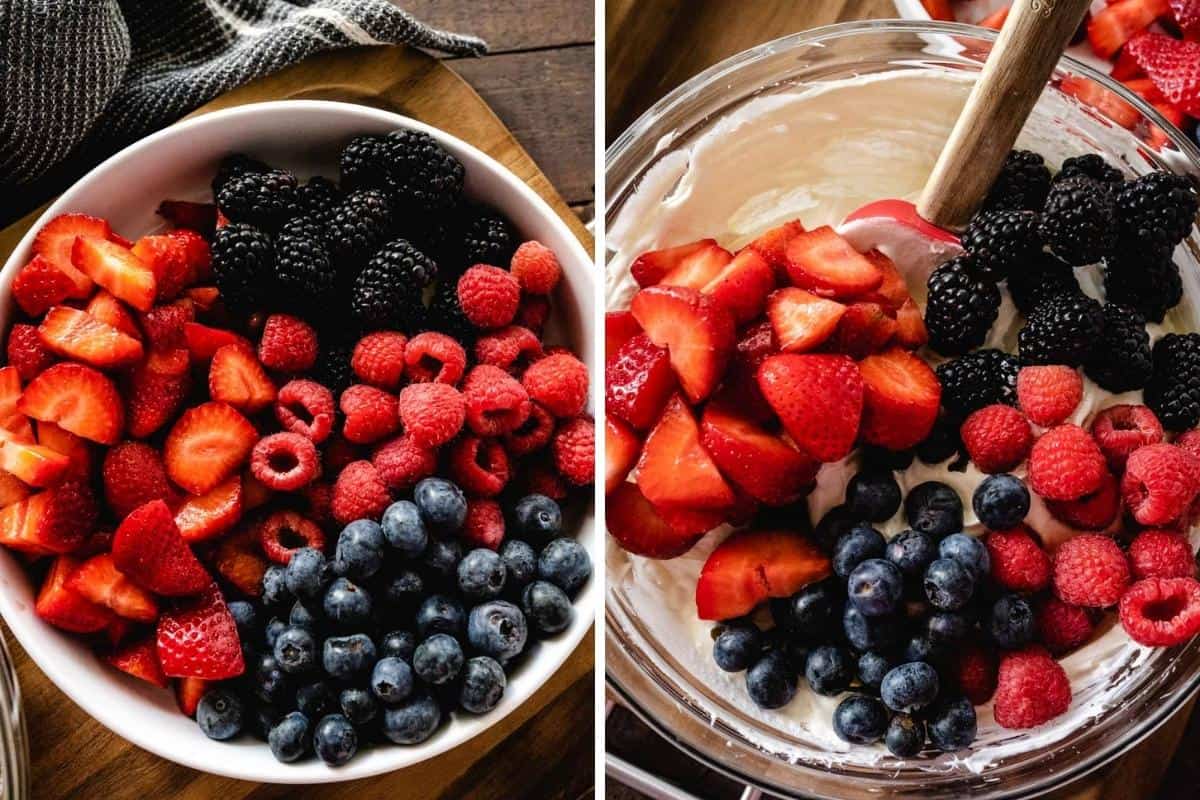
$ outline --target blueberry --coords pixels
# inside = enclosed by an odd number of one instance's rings
[[[417,643],[415,635],[409,631],[392,631],[382,637],[377,648],[380,658],[394,657],[410,662]]]
[[[893,613],[897,608],[904,589],[903,575],[895,565],[878,557],[861,562],[849,575],[847,592],[849,599],[866,616],[880,616]]]
[[[202,696],[196,709],[196,720],[203,733],[211,739],[218,740],[228,740],[241,733],[243,725],[243,703],[236,694],[218,687],[207,692]]]
[[[353,758],[357,751],[358,745],[357,733],[351,722],[342,714],[330,714],[320,719],[315,727],[313,739],[313,749],[317,756],[328,765],[335,766],[343,765]]]
[[[923,721],[906,714],[894,714],[889,724],[884,739],[887,749],[894,755],[901,758],[909,758],[918,755],[924,746],[926,737],[925,725]]]
[[[926,620],[926,632],[931,641],[938,643],[948,643],[958,641],[967,636],[971,625],[961,613],[940,611],[929,615]]]
[[[860,682],[867,688],[878,690],[884,676],[893,666],[892,661],[884,654],[877,651],[866,651],[859,656],[857,664],[857,672]]]
[[[490,601],[472,609],[468,617],[467,634],[471,646],[482,653],[493,657],[501,661],[512,659],[524,649],[527,637],[527,624],[523,613],[514,605],[505,601]]]
[[[370,692],[360,688],[348,688],[341,691],[338,700],[338,704],[342,714],[356,726],[364,725],[376,717],[378,711],[378,707]]]
[[[235,600],[228,603],[228,610],[233,617],[242,641],[252,638],[257,629],[258,621],[258,616],[253,604],[243,600]]]
[[[273,655],[263,654],[259,658],[254,670],[254,690],[257,697],[265,703],[272,704],[278,704],[285,700],[291,689],[291,685],[287,675],[280,667]]]
[[[337,540],[333,570],[335,574],[357,581],[364,581],[374,575],[383,565],[385,539],[382,529],[378,523],[368,519],[361,519],[352,522],[341,531]]]
[[[307,752],[309,721],[304,714],[298,711],[292,711],[285,716],[269,731],[268,738],[269,746],[274,757],[281,762],[288,763],[298,760]]]
[[[296,708],[303,713],[309,719],[318,719],[328,713],[335,711],[336,697],[334,690],[330,683],[326,681],[319,681],[299,687],[296,692]]]
[[[414,653],[412,669],[420,679],[429,684],[442,684],[454,679],[458,675],[463,663],[463,651],[457,640],[445,634],[437,633],[426,639],[418,645]]]
[[[332,576],[330,567],[323,553],[316,548],[306,547],[294,552],[285,569],[285,583],[289,592],[297,598],[312,599],[320,597]]]
[[[468,660],[463,670],[463,678],[459,702],[462,708],[472,713],[481,714],[491,711],[500,701],[506,687],[506,677],[503,669],[499,663],[490,657],[482,656]]]
[[[859,473],[852,477],[847,486],[845,495],[846,505],[850,512],[861,519],[874,522],[880,522],[890,519],[900,507],[901,499],[901,491],[891,471],[875,470],[868,470]]]
[[[833,714],[833,728],[838,737],[845,741],[855,744],[869,744],[879,741],[885,734],[889,721],[888,711],[878,699],[864,695],[851,695],[839,703]]]
[[[553,499],[539,494],[531,494],[519,500],[513,509],[514,533],[517,537],[539,543],[546,543],[562,535],[562,516],[560,507]]]
[[[990,573],[990,559],[986,546],[978,539],[965,533],[955,533],[943,539],[939,545],[939,557],[952,559],[958,562],[972,573],[973,579],[977,582]]]
[[[928,730],[929,738],[933,745],[944,752],[951,752],[967,748],[976,738],[977,726],[975,709],[967,697],[948,697],[937,704],[928,718]]]
[[[763,645],[763,638],[758,628],[751,623],[728,625],[715,639],[713,647],[713,658],[719,668],[728,672],[738,672],[746,669],[759,658]]]
[[[910,490],[904,502],[904,506],[907,523],[912,529],[925,532],[939,539],[957,531],[961,531],[963,526],[963,506],[958,494],[952,487],[940,482],[929,481],[917,485]]]
[[[833,549],[833,568],[836,575],[841,578],[846,579],[857,565],[869,559],[884,557],[886,542],[880,531],[861,523],[839,538]]]
[[[748,695],[759,708],[770,709],[780,708],[788,704],[794,696],[797,688],[797,674],[794,666],[781,650],[770,650],[765,653],[746,671],[745,678]]]
[[[945,660],[946,652],[946,647],[932,639],[928,633],[918,633],[909,637],[904,643],[899,655],[903,662],[924,662],[932,664],[940,664]]]
[[[418,744],[428,739],[435,731],[441,720],[441,711],[437,703],[430,695],[414,696],[395,708],[385,708],[381,728],[383,735],[393,743],[405,745]]]
[[[566,629],[574,619],[574,610],[568,597],[559,587],[544,581],[536,581],[526,586],[521,595],[521,608],[529,623],[536,632],[545,635],[554,635]]]
[[[789,661],[796,673],[802,672],[811,648],[811,644],[784,629],[776,627],[764,633],[762,650],[775,650],[781,652]]]
[[[264,641],[268,650],[273,650],[275,643],[281,632],[289,627],[288,623],[274,616],[264,628]]]
[[[844,601],[843,592],[835,578],[809,584],[792,596],[772,602],[771,607],[776,624],[809,639],[815,640],[820,639],[835,629],[839,621],[839,615]]]
[[[889,540],[886,547],[885,556],[892,563],[907,577],[916,577],[922,575],[925,569],[936,557],[937,547],[933,537],[929,533],[908,529]]]
[[[329,637],[324,642],[322,657],[322,664],[327,674],[335,678],[344,679],[367,672],[375,662],[377,655],[374,642],[364,634],[351,634],[353,635]]]
[[[371,615],[372,605],[370,596],[365,590],[343,577],[339,577],[333,581],[326,592],[323,606],[326,617],[335,624],[346,627],[356,626],[366,623]]]
[[[1010,594],[999,597],[993,606],[988,623],[988,632],[997,645],[1006,649],[1018,649],[1032,641],[1035,633],[1035,620],[1033,611],[1028,600],[1018,595]]]
[[[269,607],[275,607],[284,605],[292,599],[292,594],[286,586],[284,567],[277,565],[270,565],[264,573],[262,581],[262,602]]]
[[[1007,530],[1019,524],[1029,512],[1031,499],[1025,484],[1018,478],[1009,474],[997,474],[986,477],[975,490],[972,500],[972,507],[978,519],[990,530]]]
[[[415,616],[418,638],[425,638],[435,633],[444,633],[457,637],[465,631],[465,613],[461,604],[456,600],[444,595],[436,594],[430,596],[422,603]]]
[[[817,524],[813,530],[814,539],[827,551],[832,552],[839,539],[860,524],[862,520],[851,512],[847,506],[839,505],[827,512]]]
[[[939,681],[937,671],[926,662],[910,662],[898,665],[886,674],[880,686],[880,692],[883,702],[893,711],[911,713],[926,708],[936,699],[939,691]]]
[[[509,539],[501,546],[500,555],[506,569],[506,585],[514,589],[522,589],[536,578],[537,554],[533,547],[521,540],[515,539]]]
[[[842,619],[843,631],[847,641],[857,650],[885,649],[897,640],[899,632],[899,625],[897,619],[891,616],[873,617],[866,616],[852,603],[846,603]]]
[[[382,531],[389,545],[405,557],[412,558],[418,557],[424,552],[429,539],[425,524],[415,503],[403,500],[393,504],[386,509],[381,520]]]
[[[931,605],[938,609],[954,611],[964,607],[971,599],[975,582],[972,572],[956,560],[948,558],[938,558],[926,569],[923,581],[924,590]]]
[[[493,599],[499,596],[503,590],[506,578],[506,570],[500,555],[491,549],[477,548],[467,553],[457,566],[458,587],[463,596],[472,601],[479,601]]]
[[[566,538],[559,538],[550,542],[542,551],[538,559],[538,577],[558,586],[569,596],[574,596],[592,574],[592,565],[586,549],[575,540]]]
[[[407,569],[401,569],[384,586],[382,592],[383,601],[388,605],[404,614],[412,614],[426,594],[425,582],[417,572]]]
[[[297,600],[293,605],[289,614],[289,625],[293,627],[299,627],[311,631],[316,631],[318,627],[319,621],[310,609],[302,601]]]
[[[453,579],[456,575],[457,564],[462,559],[462,550],[457,540],[451,539],[447,540],[434,538],[430,540],[420,561],[433,575],[446,580]]]
[[[465,496],[459,487],[447,480],[435,477],[421,480],[414,488],[414,501],[424,522],[432,529],[445,533],[454,533],[460,530],[465,520],[467,509],[467,502]]]
[[[273,652],[275,660],[284,671],[290,674],[297,674],[305,672],[313,668],[316,664],[316,642],[310,632],[303,628],[290,626],[280,634],[275,643]]]
[[[269,741],[269,732],[282,719],[284,712],[274,705],[265,703],[254,703],[251,708],[248,721],[243,726],[250,734],[264,742]]]
[[[831,645],[823,645],[813,649],[808,655],[804,670],[805,677],[811,689],[818,694],[832,696],[839,694],[848,688],[855,674],[855,663],[848,651],[844,648]]]
[[[388,657],[379,660],[375,665],[370,678],[370,688],[373,695],[386,705],[394,705],[408,698],[413,689],[414,682],[412,669],[406,661],[393,657]]]

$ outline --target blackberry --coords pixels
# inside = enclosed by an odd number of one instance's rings
[[[353,192],[334,210],[327,226],[327,239],[333,259],[353,263],[365,261],[389,238],[393,222],[393,205],[385,194],[377,189],[368,189]]]
[[[1037,306],[1018,335],[1019,354],[1023,364],[1060,364],[1077,367],[1085,361],[1102,334],[1104,326],[1104,316],[1100,303],[1084,294],[1061,294],[1047,299]]]
[[[967,227],[962,237],[962,246],[973,258],[972,265],[977,275],[987,280],[1000,281],[1035,258],[1043,250],[1039,229],[1039,218],[1036,212],[1021,210],[991,210],[977,213]]]
[[[1000,293],[993,283],[979,279],[974,274],[974,260],[969,254],[951,260],[934,271],[928,281],[928,293],[925,321],[929,334],[931,347],[942,355],[955,355],[964,353],[981,345],[997,317],[1000,303]]]
[[[284,302],[298,311],[314,312],[328,300],[337,280],[336,268],[322,239],[300,226],[293,226],[281,234],[275,240],[275,274],[277,283],[284,294]]]
[[[476,264],[487,264],[507,268],[518,244],[515,233],[507,220],[497,212],[491,209],[481,208],[474,211],[465,222],[462,235],[463,268],[467,268]]]
[[[363,135],[354,138],[344,146],[339,157],[341,184],[350,190],[368,188],[381,188],[381,180],[386,171],[386,149],[383,136]]]
[[[1105,260],[1104,279],[1106,300],[1128,306],[1138,311],[1149,321],[1161,323],[1169,310],[1173,308],[1182,300],[1183,288],[1180,271],[1169,253],[1164,255],[1155,250],[1145,250],[1138,252],[1123,247],[1111,258]]]
[[[327,234],[325,227],[319,221],[309,216],[303,215],[292,218],[282,225],[276,235],[277,239],[287,236],[316,239],[324,242]]]
[[[384,145],[387,156],[387,180],[394,199],[401,205],[426,213],[446,211],[455,206],[462,192],[465,171],[461,162],[446,150],[431,136],[423,132],[407,129],[399,129],[386,135]]]
[[[1147,384],[1144,393],[1145,403],[1153,410],[1167,430],[1179,432],[1193,428],[1200,422],[1200,333],[1176,334],[1172,333],[1165,336],[1156,343],[1153,349],[1153,376]]]
[[[1007,209],[1039,211],[1043,205],[1050,187],[1051,175],[1041,155],[1030,151],[1020,150],[1012,150],[1007,158],[985,201],[985,207],[993,209]]]
[[[268,172],[271,168],[263,162],[241,153],[234,153],[222,159],[211,182],[212,194],[215,201],[220,190],[231,178],[240,176],[247,173],[257,173]]]
[[[245,222],[267,230],[275,230],[283,223],[298,213],[296,194],[297,182],[294,175],[284,170],[272,170],[265,172],[247,172],[229,178],[221,187],[216,197],[218,207],[230,221]]]
[[[1117,241],[1116,204],[1112,192],[1102,183],[1087,177],[1079,176],[1056,182],[1047,197],[1041,219],[1041,232],[1046,243],[1057,257],[1075,267],[1094,263],[1113,252]]]
[[[297,188],[296,195],[297,205],[301,214],[309,217],[317,223],[324,224],[331,219],[336,208],[344,200],[344,195],[340,188],[332,181],[321,176],[315,176]]]
[[[212,244],[212,267],[221,298],[228,309],[236,313],[244,313],[253,309],[267,294],[274,277],[274,251],[272,241],[269,235],[250,225],[239,223],[230,223],[216,230]]]
[[[473,343],[478,334],[477,329],[472,325],[463,312],[458,298],[456,280],[444,279],[439,284],[430,304],[428,322],[431,328],[446,334],[466,345]]]
[[[1008,279],[1008,289],[1016,307],[1027,317],[1044,300],[1055,295],[1066,293],[1077,294],[1081,291],[1072,267],[1049,254],[1043,253],[1023,268],[1015,269]]]
[[[411,323],[405,327],[397,313],[412,311],[413,305],[421,305],[422,291],[437,277],[437,265],[406,240],[398,239],[385,245],[368,261],[356,278],[351,297],[353,311],[360,321],[368,327],[385,327],[396,324],[411,330]]]
[[[916,446],[916,456],[924,463],[930,465],[936,465],[944,462],[962,451],[963,447],[960,435],[960,425],[958,420],[953,420],[945,416],[940,416],[935,423],[928,436]]]
[[[313,380],[331,390],[336,397],[352,383],[353,375],[350,362],[353,351],[353,344],[340,342],[320,342],[318,357],[310,374]]]
[[[1085,373],[1100,386],[1110,392],[1119,393],[1142,388],[1149,379],[1153,371],[1149,337],[1146,330],[1144,317],[1135,310],[1110,301],[1103,307],[1104,325],[1101,337],[1093,349],[1093,355],[1084,364]]]
[[[1124,245],[1152,251],[1162,254],[1168,253],[1187,236],[1195,220],[1198,208],[1198,202],[1194,184],[1188,177],[1156,170],[1124,184],[1116,194],[1116,209],[1120,237]]]
[[[1065,159],[1061,169],[1052,182],[1057,183],[1071,178],[1080,176],[1090,178],[1113,189],[1123,183],[1125,177],[1121,171],[1107,162],[1102,156],[1092,153]]]
[[[943,408],[954,419],[963,419],[972,412],[985,406],[997,403],[1016,405],[1016,380],[1021,364],[1016,357],[996,349],[989,348],[975,351],[943,363],[936,368],[936,374],[943,388],[942,399]]]

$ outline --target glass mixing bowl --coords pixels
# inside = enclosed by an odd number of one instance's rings
[[[1102,664],[1074,682],[1072,712],[1030,733],[999,730],[988,712],[981,715],[975,762],[966,754],[925,753],[920,759],[899,760],[875,748],[844,749],[746,705],[744,686],[703,678],[689,640],[663,619],[673,616],[678,628],[697,624],[689,595],[649,605],[639,590],[632,559],[609,542],[606,600],[607,680],[618,696],[653,728],[703,763],[770,792],[787,796],[851,799],[872,797],[973,798],[1029,797],[1069,783],[1131,749],[1185,704],[1200,683],[1200,640],[1174,649],[1150,650],[1129,646],[1106,654]],[[712,67],[672,92],[633,124],[607,151],[609,273],[627,269],[629,252],[620,252],[620,238],[629,218],[651,214],[680,189],[680,181],[661,177],[692,157],[691,145],[745,106],[820,83],[897,70],[917,77],[973,76],[981,70],[995,36],[991,32],[965,25],[887,21],[835,25],[769,42]],[[1160,168],[1200,175],[1200,149],[1126,88],[1080,63],[1064,57],[1026,127],[1024,144],[1047,154],[1053,166],[1064,156],[1097,151],[1132,175]],[[1194,233],[1175,253],[1185,282],[1185,301],[1175,315],[1176,325],[1195,329],[1200,296],[1200,241]],[[673,220],[673,244],[713,234],[729,247],[740,246],[757,231],[688,218]],[[1065,79],[1077,97],[1080,78],[1097,82],[1118,103],[1120,125],[1096,108],[1081,105],[1062,90]],[[796,136],[795,148],[837,145],[839,134],[819,128],[835,120],[806,119],[808,137]],[[705,190],[718,196],[713,205],[723,212],[738,206],[740,186],[686,186],[683,191]],[[915,129],[925,109],[891,98],[898,127]],[[747,148],[761,143],[778,131],[756,131],[745,121],[737,131],[747,136]],[[610,273],[609,303],[627,300],[628,287],[617,288]],[[778,182],[787,182],[788,153],[778,149]],[[887,197],[890,177],[882,170],[870,177]],[[785,192],[763,197],[781,202],[796,200]],[[727,178],[738,176],[736,165],[725,164]],[[830,175],[854,165],[832,163]]]

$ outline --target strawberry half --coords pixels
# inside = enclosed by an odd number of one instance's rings
[[[112,554],[117,567],[128,577],[144,588],[163,596],[181,596],[195,594],[205,589],[213,580],[197,559],[181,536],[170,510],[162,500],[154,500],[143,505],[126,516],[114,534]]]
[[[87,314],[133,338],[141,340],[141,332],[133,315],[119,300],[106,291],[100,290],[92,298],[84,310]]]
[[[897,312],[896,317],[897,326],[894,337],[895,343],[908,349],[917,349],[925,345],[930,338],[920,309],[910,297]]]
[[[138,362],[144,353],[140,341],[80,310],[65,306],[56,306],[49,311],[38,327],[38,335],[48,349],[64,358],[76,360],[103,369],[123,367]]]
[[[638,466],[637,482],[642,492],[653,504],[688,509],[722,509],[734,504],[733,493],[700,441],[700,430],[690,409],[677,394],[669,400],[657,424],[647,437]]]
[[[19,307],[27,314],[33,317],[40,316],[53,306],[57,305],[74,296],[76,287],[69,277],[41,256],[36,256],[21,269],[14,279],[12,287],[13,296]]]
[[[126,673],[161,688],[166,688],[170,683],[163,671],[158,658],[156,644],[154,638],[147,638],[127,645],[103,657],[105,662]]]
[[[860,435],[865,442],[891,450],[900,451],[913,447],[928,436],[937,418],[941,395],[941,385],[932,369],[922,359],[903,349],[893,348],[883,353],[867,357],[858,364],[865,391]]]
[[[805,232],[803,224],[798,220],[793,220],[771,229],[761,235],[746,246],[760,254],[775,271],[778,277],[786,274],[787,260],[787,248],[793,238]]]
[[[855,302],[848,305],[828,343],[828,349],[834,352],[842,353],[857,359],[882,351],[895,335],[898,329],[898,322],[890,316],[881,304],[870,302]]]
[[[769,357],[762,363],[757,376],[759,387],[794,442],[812,457],[824,463],[838,461],[850,453],[857,435],[863,408],[863,381],[856,364],[846,355],[784,354]]]
[[[1167,15],[1171,10],[1168,0],[1117,0],[1091,17],[1087,24],[1087,38],[1094,52],[1102,59],[1109,60],[1134,36],[1147,28],[1159,17]]]
[[[195,600],[181,608],[164,613],[158,620],[156,636],[158,655],[165,674],[171,677],[189,677],[210,680],[222,680],[238,676],[244,672],[245,668],[236,625],[215,583]]]
[[[230,530],[242,517],[242,483],[240,475],[233,475],[202,496],[189,497],[176,508],[174,520],[184,541],[189,543],[214,538]]]
[[[610,415],[605,420],[605,492],[609,493],[625,480],[637,459],[641,448],[641,442],[635,433],[625,423]]]
[[[677,384],[667,350],[654,344],[646,334],[638,334],[628,340],[608,362],[605,373],[606,383],[606,411],[639,430],[646,430],[654,424],[670,396],[677,390]]]
[[[768,296],[776,285],[775,269],[756,251],[750,248],[744,248],[705,285],[701,289],[702,293],[709,295],[731,312],[737,324],[749,322],[762,314]]]
[[[78,560],[61,554],[53,562],[38,593],[34,609],[36,615],[44,621],[61,629],[77,633],[91,633],[104,630],[115,616],[106,607],[92,602],[69,586],[69,580],[81,564]]]
[[[789,287],[774,292],[768,299],[766,311],[780,349],[785,352],[802,352],[814,349],[831,336],[846,310],[845,306],[836,301],[820,297],[802,289]]]
[[[209,391],[212,399],[225,402],[248,414],[255,414],[275,402],[277,390],[253,351],[239,344],[222,346],[213,356],[209,373]]]
[[[252,424],[233,407],[225,403],[213,401],[185,410],[167,436],[164,447],[164,460],[168,474],[175,483],[193,495],[202,495],[213,489],[237,470],[246,459],[259,436]]]
[[[92,280],[115,296],[139,310],[146,311],[153,306],[157,290],[154,272],[130,250],[111,241],[90,237],[80,237],[75,243],[72,253],[72,263]]]
[[[150,351],[145,360],[135,368],[130,377],[127,395],[129,435],[136,438],[144,438],[154,433],[173,417],[181,405],[190,387],[189,352],[183,348],[171,351]]]
[[[1200,116],[1200,42],[1178,40],[1166,35],[1154,33],[1145,33],[1134,38],[1127,46],[1130,55],[1150,77],[1170,105],[1189,115]]]
[[[605,315],[605,360],[609,361],[626,341],[641,333],[641,328],[628,310],[622,311],[608,311]]]
[[[641,492],[635,483],[623,482],[605,498],[607,530],[623,549],[634,554],[657,559],[672,559],[686,552],[709,530],[722,522],[720,514],[687,512],[684,517],[669,522]]]
[[[124,426],[124,412],[122,399],[111,379],[93,368],[73,363],[60,363],[52,366],[35,378],[24,390],[17,405],[20,412],[37,420],[54,423],[68,431],[89,440],[103,444],[112,444],[120,439]]]
[[[712,552],[702,568],[696,587],[696,603],[698,618],[706,620],[727,620],[745,615],[769,598],[788,597],[809,584],[827,577],[831,571],[829,559],[809,540],[791,531],[747,531],[733,534]]]
[[[197,678],[184,677],[176,680],[174,690],[178,707],[187,716],[194,717],[200,700],[212,687],[212,682]]]
[[[68,481],[0,509],[0,543],[13,549],[37,556],[72,552],[81,545],[91,532],[99,516],[95,497],[85,482]]]
[[[667,348],[671,365],[685,394],[692,403],[698,403],[710,395],[721,379],[735,344],[735,331],[732,317],[728,311],[714,300],[696,290],[677,287],[653,287],[639,292],[632,300],[631,311],[645,332],[656,345]]]
[[[189,298],[182,298],[173,302],[155,306],[148,311],[139,314],[141,327],[145,332],[149,348],[161,351],[173,350],[185,347],[185,325],[193,320],[195,315],[194,305]]]
[[[828,225],[793,237],[787,246],[787,275],[794,285],[825,297],[842,298],[864,294],[878,288],[883,279],[882,273],[871,261],[858,252]]]
[[[142,622],[152,622],[158,618],[158,605],[153,596],[133,582],[119,570],[113,556],[107,553],[103,553],[86,560],[71,576],[68,583],[69,587],[94,603],[105,606],[121,617]]]
[[[245,338],[233,332],[193,322],[187,322],[184,326],[184,334],[188,351],[193,359],[197,361],[206,361],[212,358],[220,348],[229,345],[241,344],[253,350],[253,344]]]
[[[725,266],[731,262],[733,255],[715,243],[712,242],[685,257],[666,275],[656,284],[662,286],[676,286],[700,290],[716,277]]]
[[[695,242],[655,251],[646,252],[636,258],[630,269],[633,279],[643,288],[657,284],[681,263],[687,257],[716,244],[714,239],[703,239]]]
[[[768,505],[779,506],[796,500],[814,480],[820,464],[790,444],[741,415],[734,409],[714,400],[708,404],[701,421],[701,442],[723,474],[739,488],[756,500]]]
[[[110,240],[114,235],[106,220],[83,214],[64,214],[53,219],[40,229],[33,242],[33,251],[69,278],[75,289],[68,296],[79,299],[85,298],[92,292],[93,280],[73,264],[73,250],[76,238],[86,237],[98,240]]]

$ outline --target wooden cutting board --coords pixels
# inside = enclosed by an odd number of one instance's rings
[[[593,736],[592,686],[594,640],[591,632],[553,677],[532,698],[486,732],[440,757],[390,775],[322,787],[285,787],[232,780],[188,769],[134,747],[86,715],[45,677],[3,625],[4,634],[12,649],[22,690],[31,743],[31,796],[36,800],[76,799],[151,800],[170,797],[176,800],[311,798],[358,800],[414,800],[461,796],[482,784],[497,787],[502,798],[506,791],[534,793],[543,777],[530,763],[550,763],[549,755],[561,751],[563,730],[589,739]],[[235,90],[196,111],[194,115],[251,102],[285,99],[320,99],[346,101],[383,108],[414,117],[468,141],[506,166],[545,199],[570,227],[588,252],[595,252],[591,235],[496,115],[465,81],[437,60],[407,47],[355,49],[323,54]],[[0,252],[5,258],[43,210],[39,209],[0,233]],[[507,741],[519,729],[521,741]],[[475,773],[486,767],[487,779]],[[499,757],[485,758],[495,750]]]

